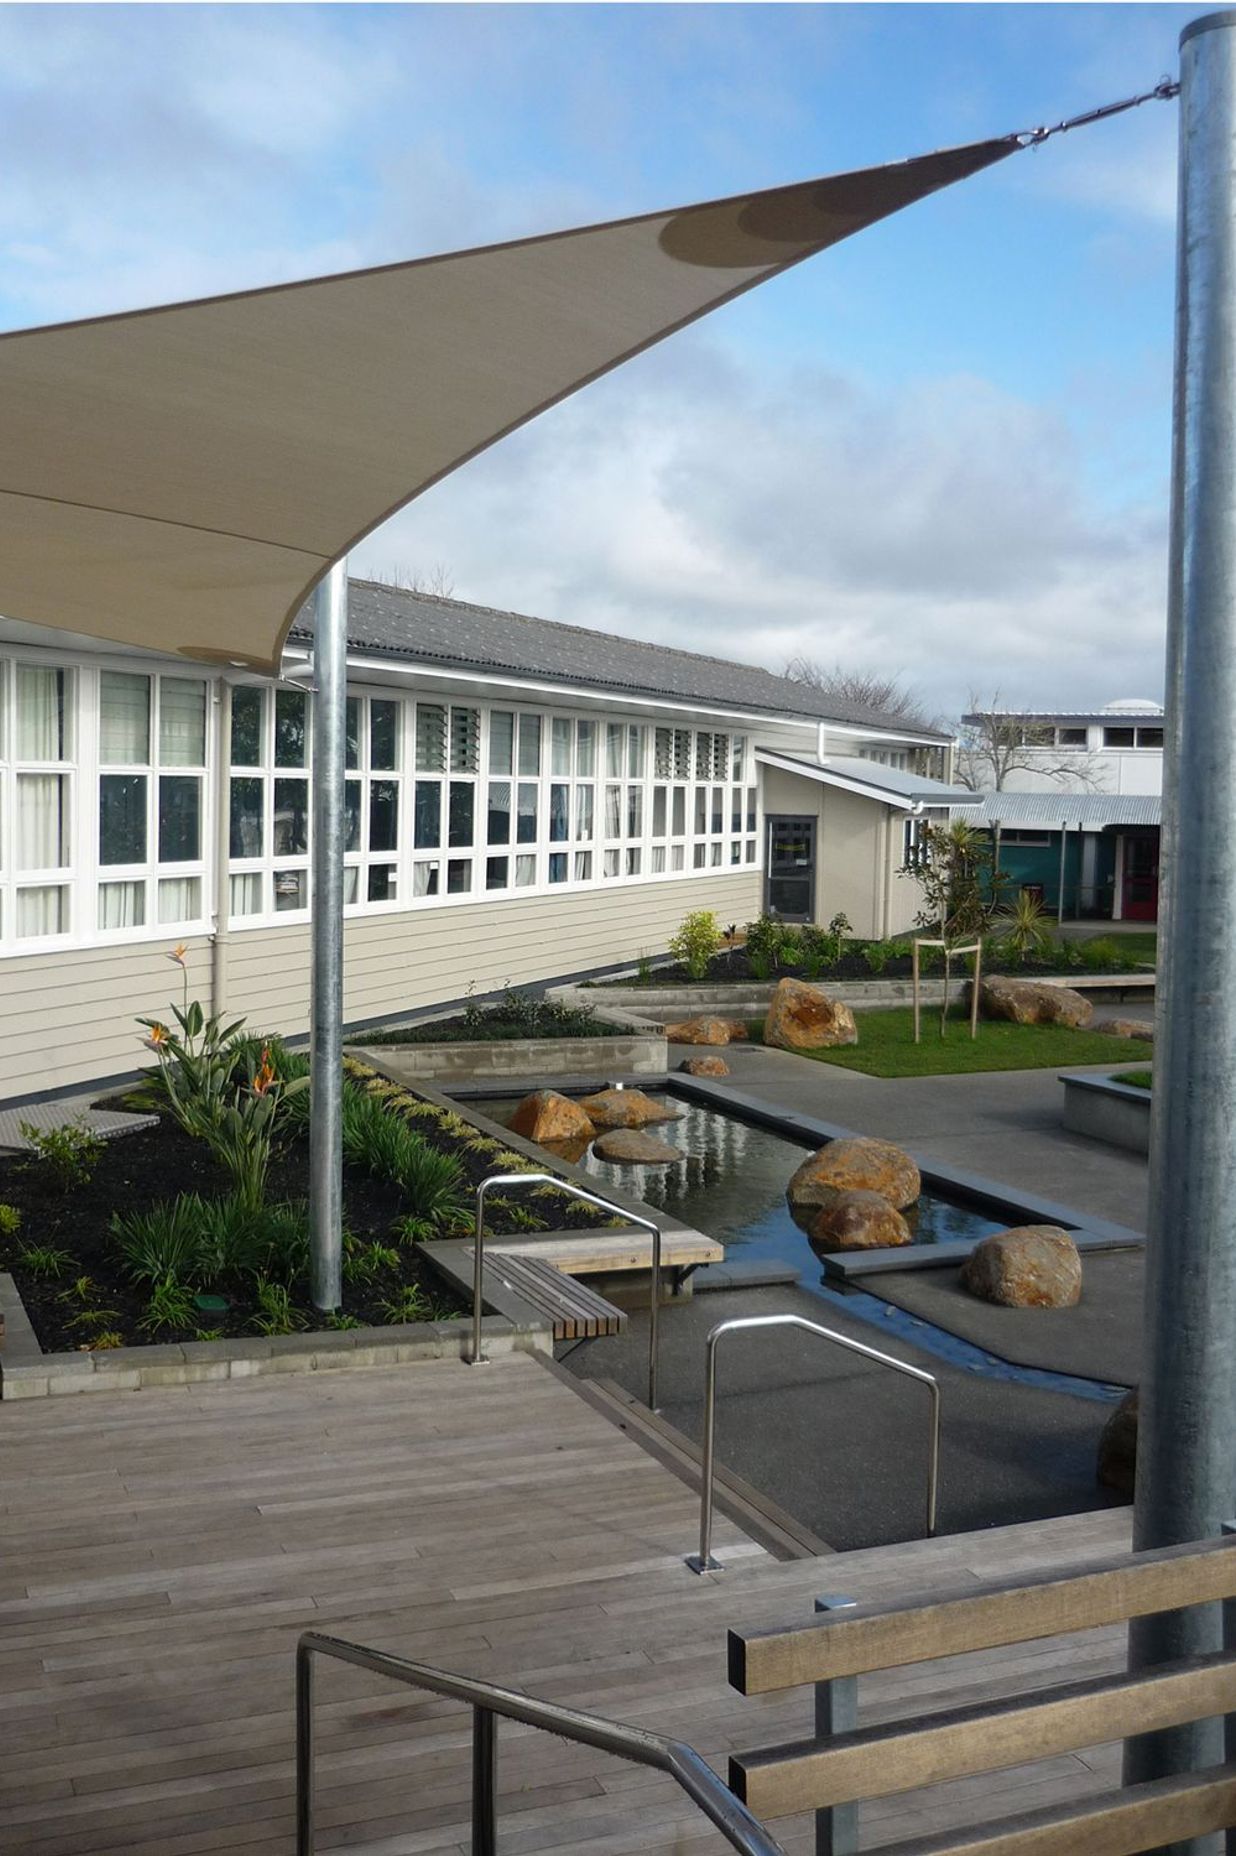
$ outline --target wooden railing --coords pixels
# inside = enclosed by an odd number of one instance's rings
[[[816,1737],[731,1758],[730,1786],[761,1821],[814,1810],[818,1850],[845,1856],[857,1845],[857,1803],[1236,1711],[1236,1647],[1132,1673],[1120,1673],[862,1729],[857,1724],[854,1683],[863,1674],[1100,1627],[1236,1596],[1236,1543],[1225,1539],[1126,1556],[1094,1566],[981,1585],[956,1596],[864,1606],[833,1600],[813,1622],[781,1631],[729,1635],[729,1669],[732,1686],[749,1695],[816,1685]],[[1236,1826],[1236,1763],[1198,1774],[1155,1781],[1003,1820],[974,1831],[897,1843],[884,1856],[1079,1856],[1125,1856]]]

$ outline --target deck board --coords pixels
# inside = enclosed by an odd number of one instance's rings
[[[476,1371],[453,1362],[122,1394],[105,1402],[33,1401],[5,1407],[0,1425],[0,1712],[0,1852],[30,1855],[289,1856],[292,1848],[292,1647],[302,1627],[340,1634],[681,1736],[722,1767],[729,1752],[805,1731],[811,1711],[807,1694],[744,1700],[726,1686],[725,1633],[805,1619],[816,1591],[842,1589],[871,1598],[1111,1553],[1128,1543],[1122,1511],[805,1561],[776,1563],[725,1520],[717,1527],[728,1570],[700,1580],[681,1564],[696,1541],[697,1501],[670,1472],[536,1361],[515,1355]],[[365,1856],[461,1856],[468,1844],[469,1728],[462,1710],[347,1668],[320,1670],[319,1847]],[[725,1846],[663,1778],[508,1725],[500,1770],[503,1856],[553,1851],[628,1856],[655,1850],[707,1856]],[[1116,1630],[876,1676],[861,1684],[865,1720],[1116,1668],[1124,1642]],[[885,1800],[863,1812],[866,1846],[1102,1788],[1116,1775],[1112,1748]],[[809,1827],[794,1821],[775,1827],[789,1852],[809,1849]]]

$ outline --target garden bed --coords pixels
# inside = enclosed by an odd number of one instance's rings
[[[739,947],[713,955],[702,972],[692,973],[683,962],[669,961],[609,979],[582,982],[579,989],[601,993],[633,990],[646,991],[693,986],[721,987],[763,985],[788,977],[814,983],[910,980],[914,966],[908,938],[884,942],[848,941],[839,958],[781,959],[771,966]],[[1116,974],[1144,970],[1143,948],[1125,948],[1120,938],[1098,935],[1092,940],[1058,940],[1042,955],[1018,957],[996,939],[985,944],[983,970],[1021,978],[1074,976],[1080,985],[1088,974]],[[919,956],[922,973],[938,976],[942,973],[942,956],[938,948],[925,948]],[[968,959],[954,959],[954,976],[969,972],[971,963]]]
[[[349,1089],[373,1093],[384,1111],[430,1151],[451,1161],[451,1185],[428,1202],[412,1183],[398,1183],[376,1149],[368,1164],[349,1163],[344,1170],[344,1312],[323,1317],[308,1296],[303,1201],[309,1149],[302,1125],[277,1142],[257,1227],[265,1234],[284,1216],[290,1233],[260,1255],[221,1269],[209,1280],[195,1268],[173,1283],[192,1300],[200,1292],[219,1296],[223,1307],[192,1308],[187,1318],[174,1319],[176,1298],[155,1296],[164,1276],[152,1269],[137,1275],[112,1226],[119,1210],[129,1220],[190,1193],[209,1206],[227,1203],[231,1180],[207,1147],[163,1112],[157,1125],[103,1142],[84,1176],[58,1182],[46,1160],[24,1154],[0,1163],[0,1203],[17,1213],[0,1232],[0,1269],[10,1273],[44,1353],[91,1352],[186,1343],[235,1341],[446,1320],[460,1312],[458,1301],[415,1248],[418,1239],[465,1236],[471,1229],[471,1198],[480,1179],[493,1171],[531,1170],[531,1163],[448,1110],[349,1062]],[[495,1196],[487,1204],[490,1227],[497,1235],[577,1229],[590,1215],[550,1188],[540,1188],[519,1202]],[[424,1168],[426,1180],[442,1172],[431,1160]]]

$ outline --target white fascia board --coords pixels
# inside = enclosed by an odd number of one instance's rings
[[[349,653],[348,668],[367,678],[417,682],[428,678],[452,684],[478,685],[503,691],[528,693],[539,700],[554,699],[569,706],[584,703],[699,716],[732,723],[739,722],[751,728],[772,727],[816,731],[822,720],[827,731],[856,739],[917,745],[944,746],[938,738],[904,734],[820,718],[722,707],[686,698],[653,697],[617,689],[558,683],[515,674],[457,669]],[[310,651],[298,647],[285,650],[285,657],[298,659],[286,667],[289,673],[312,661]]]
[[[757,748],[754,755],[758,764],[767,765],[815,783],[826,784],[898,810],[911,812],[924,810],[923,803],[837,773],[824,765],[809,767],[790,758],[781,757],[770,751]]]

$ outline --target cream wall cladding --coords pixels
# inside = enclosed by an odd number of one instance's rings
[[[760,908],[760,873],[743,871],[556,895],[484,901],[350,918],[345,931],[345,1021],[351,1026],[456,1000],[472,985],[478,993],[541,981],[661,950],[688,909],[711,908],[725,924],[750,920]],[[169,942],[75,950],[11,959],[0,968],[0,1101],[131,1072],[145,1059],[137,1017],[160,1015],[181,998],[182,971],[171,958]],[[222,1002],[229,1013],[246,1016],[254,1029],[295,1036],[308,1029],[309,930],[307,924],[234,930],[224,946]],[[211,945],[199,936],[187,943],[186,956],[190,995],[211,1002]]]

